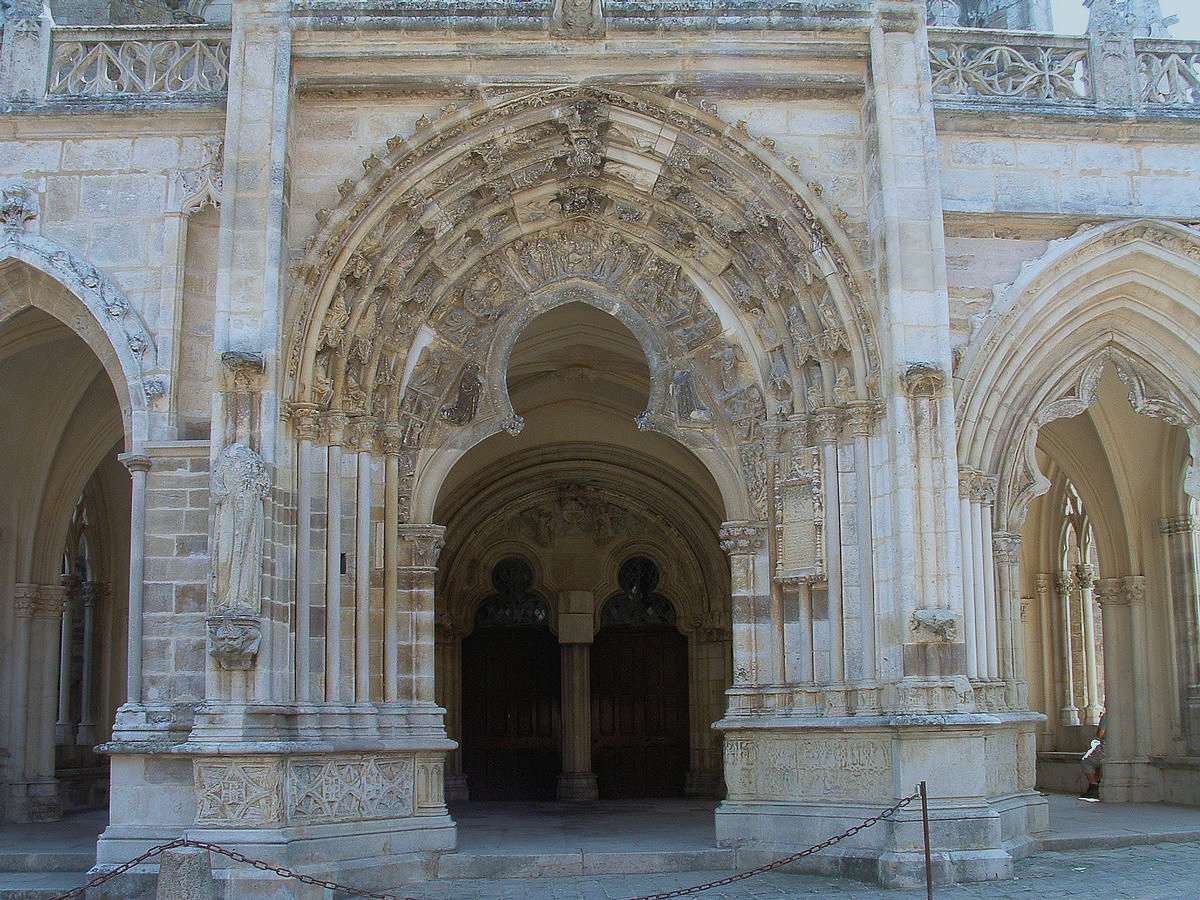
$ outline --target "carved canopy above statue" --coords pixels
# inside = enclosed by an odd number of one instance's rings
[[[313,440],[397,453],[411,462],[436,430],[468,429],[472,440],[521,425],[507,397],[504,379],[509,349],[531,318],[563,302],[586,301],[618,317],[641,342],[651,367],[651,404],[638,423],[677,436],[684,444],[755,448],[766,418],[872,399],[878,366],[863,278],[848,246],[796,175],[744,131],[682,101],[585,87],[569,87],[445,109],[436,123],[422,119],[414,136],[389,140],[385,157],[368,157],[362,181],[343,183],[338,209],[317,214],[323,226],[311,240],[291,305],[290,408],[301,434]]]

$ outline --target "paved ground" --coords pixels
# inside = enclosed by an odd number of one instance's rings
[[[1054,900],[1061,898],[1135,898],[1139,900],[1195,900],[1200,897],[1200,842],[1155,844],[1119,848],[1045,852],[1017,863],[1015,879],[966,885],[934,886],[935,900]],[[691,873],[653,876],[615,876],[454,881],[405,886],[395,895],[427,900],[614,900],[648,896],[704,883],[727,873]],[[823,897],[854,900],[925,900],[925,888],[914,890],[886,889],[825,877],[770,873],[693,895],[702,900],[773,900],[777,898]]]
[[[733,874],[732,851],[714,848],[712,805],[697,800],[603,805],[596,809],[564,804],[477,804],[454,810],[459,826],[459,850],[446,858],[442,880],[394,887],[390,895],[425,900],[622,900],[654,896],[711,882]],[[934,886],[936,900],[1032,900],[1036,898],[1133,898],[1143,900],[1200,900],[1200,808],[1150,804],[1085,803],[1066,795],[1048,795],[1050,831],[1042,837],[1043,852],[1016,863],[1014,879],[968,885]],[[87,879],[66,877],[69,871],[81,872],[94,860],[95,838],[107,820],[103,812],[74,816],[53,825],[0,825],[0,869],[7,859],[29,862],[32,850],[45,862],[57,861],[61,874],[38,874],[40,865],[25,873],[0,874],[0,898],[16,887],[64,890]],[[769,900],[773,898],[827,897],[851,900],[923,900],[926,889],[885,889],[845,879],[773,872],[691,895],[706,900]],[[468,873],[497,863],[510,874],[524,869],[541,874],[502,878],[450,878],[455,866]],[[618,872],[633,859],[651,874],[579,874],[612,866]],[[36,896],[54,896],[54,890]]]

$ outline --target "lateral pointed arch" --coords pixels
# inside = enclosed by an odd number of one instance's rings
[[[960,463],[999,474],[998,527],[1011,531],[1019,530],[1030,502],[1049,487],[1034,458],[1038,428],[1053,420],[1080,414],[1094,403],[1103,368],[1111,363],[1129,390],[1129,400],[1135,411],[1187,429],[1194,461],[1200,446],[1200,388],[1193,373],[1200,370],[1200,355],[1192,336],[1200,332],[1200,234],[1179,224],[1137,219],[1095,228],[1056,244],[1041,258],[1032,263],[977,322],[956,374]],[[1188,494],[1200,497],[1200,477],[1194,462],[1183,482]]]

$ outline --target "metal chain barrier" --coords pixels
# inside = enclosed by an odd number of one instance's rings
[[[375,893],[316,878],[259,860],[250,858],[241,853],[210,842],[182,838],[151,848],[140,856],[96,877],[87,883],[51,900],[68,900],[85,896],[87,891],[131,870],[165,851],[185,847],[204,849],[260,870],[315,886],[370,900],[415,900],[415,898]],[[921,790],[898,801],[894,805],[831,838],[786,857],[761,866],[701,885],[631,898],[627,900],[663,900],[695,894],[750,878],[782,867],[834,845],[879,822],[889,818],[921,796]]]

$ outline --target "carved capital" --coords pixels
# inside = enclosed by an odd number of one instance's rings
[[[720,547],[730,556],[739,555],[750,555],[762,549],[766,542],[766,530],[763,524],[756,522],[726,522],[721,527],[719,534]]]
[[[977,470],[967,467],[959,467],[959,493],[960,499],[971,499],[975,488],[975,480],[981,475]]]
[[[996,561],[1008,565],[1015,564],[1018,560],[1022,541],[1020,533],[1011,532],[994,532],[993,537],[993,550]]]
[[[132,473],[144,473],[149,471],[152,466],[152,461],[150,457],[142,454],[128,453],[123,453],[118,456],[118,460]]]
[[[902,378],[902,385],[907,396],[912,399],[923,399],[930,400],[941,396],[945,390],[947,378],[945,370],[933,363],[913,363],[904,372]]]
[[[1200,533],[1200,518],[1188,515],[1160,518],[1159,523],[1160,534],[1171,536]]]
[[[265,371],[265,359],[263,354],[259,352],[240,350],[227,350],[220,355],[221,363],[232,376],[234,389],[240,391],[251,391],[257,388]]]
[[[386,456],[400,456],[404,450],[403,436],[398,426],[392,423],[381,428],[378,436],[380,445]]]
[[[288,412],[296,430],[297,436],[300,440],[311,441],[317,441],[320,436],[319,408],[315,404],[305,403],[295,403],[288,406]]]
[[[7,232],[26,231],[26,223],[36,218],[39,213],[38,195],[35,189],[28,185],[18,183],[4,187],[0,196],[0,227]]]
[[[1122,580],[1115,578],[1102,578],[1095,581],[1095,598],[1102,606],[1117,605],[1123,605],[1127,603],[1128,599],[1122,589]]]
[[[971,483],[971,500],[986,506],[994,505],[998,489],[998,479],[994,476],[989,476],[982,473],[977,473]]]
[[[354,450],[361,453],[371,453],[377,448],[376,436],[377,420],[372,417],[361,417],[353,420],[350,424],[350,442]]]
[[[836,408],[829,407],[815,410],[812,417],[814,435],[819,443],[824,444],[836,443],[841,435],[843,419],[843,412]]]
[[[1094,570],[1092,566],[1087,564],[1080,564],[1075,567],[1075,574],[1079,587],[1084,590],[1091,590],[1093,586],[1094,576]]]
[[[1072,592],[1075,586],[1074,576],[1072,572],[1064,570],[1055,573],[1055,585],[1057,593],[1061,596],[1066,597]]]
[[[60,617],[66,607],[67,599],[67,591],[65,587],[56,585],[39,585],[20,583],[14,585],[14,605],[17,617],[32,619],[51,619]]]
[[[1051,585],[1050,575],[1046,573],[1038,573],[1035,577],[1035,583],[1037,592],[1040,598],[1043,598],[1049,594]]]
[[[223,670],[247,670],[252,667],[261,644],[262,632],[262,621],[260,617],[251,615],[214,615],[206,620],[209,640],[208,653],[215,658]]]
[[[444,545],[445,527],[434,524],[402,524],[397,526],[399,538],[409,545],[411,556],[411,566],[431,568],[436,566],[440,551]]]
[[[331,445],[337,445],[349,448],[350,433],[349,428],[350,418],[342,413],[330,413],[322,417],[322,436],[325,442]]]
[[[846,417],[846,427],[853,438],[870,437],[874,431],[875,426],[879,419],[881,411],[878,404],[872,401],[855,401],[847,404]]]
[[[1146,584],[1146,580],[1144,576],[1126,576],[1122,581],[1122,592],[1127,602],[1131,604],[1137,604],[1145,600]]]

